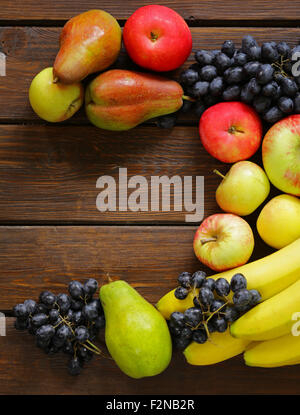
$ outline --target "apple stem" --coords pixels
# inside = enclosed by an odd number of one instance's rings
[[[201,244],[205,245],[204,244],[206,243],[211,242],[216,242],[217,240],[217,238],[215,237],[209,237],[211,238],[201,239]]]
[[[224,179],[225,179],[225,176],[220,172],[216,169],[214,169],[213,172],[214,173],[218,175]]]
[[[183,94],[182,99],[185,100],[193,102],[197,102],[195,101],[197,100],[189,96],[185,95],[184,96]]]

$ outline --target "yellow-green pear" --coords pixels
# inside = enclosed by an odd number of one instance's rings
[[[124,281],[118,280],[102,286],[99,295],[104,310],[106,322],[105,335],[105,339],[108,350],[118,366],[124,373],[133,378],[140,378],[157,375],[166,369],[170,362],[172,353],[172,344],[169,330],[166,321],[156,308],[143,298],[137,291]]]
[[[82,105],[84,97],[84,90],[82,84],[78,82],[76,83],[67,85],[53,79],[53,67],[48,67],[37,74],[32,81],[29,90],[29,100],[32,108],[39,117],[50,122],[61,122],[71,117]]]

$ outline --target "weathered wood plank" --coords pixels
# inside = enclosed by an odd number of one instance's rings
[[[196,127],[177,127],[171,131],[141,127],[128,132],[118,133],[108,132],[88,126],[27,126],[1,125],[0,130],[0,221],[8,223],[17,221],[26,222],[47,221],[51,223],[59,221],[68,222],[78,221],[85,222],[147,222],[152,221],[175,222],[184,222],[187,211],[183,207],[181,212],[173,210],[173,197],[171,197],[171,212],[163,212],[161,204],[158,212],[151,211],[151,176],[159,176],[166,175],[170,178],[179,174],[183,184],[184,176],[193,176],[194,197],[195,191],[196,176],[205,176],[204,206],[206,215],[218,211],[214,196],[214,192],[220,180],[213,172],[213,168],[219,168],[223,171],[227,171],[222,164],[215,160],[202,148]],[[115,179],[118,192],[119,182],[119,168],[127,168],[127,178],[140,174],[147,179],[148,188],[148,212],[120,211],[118,199],[115,211],[100,212],[96,206],[96,197],[104,189],[96,188],[97,179],[101,176],[108,175]],[[129,195],[135,189],[127,189]]]
[[[9,318],[7,322],[7,337],[0,337],[0,395],[6,394],[85,395],[110,395],[169,394],[193,394],[198,395],[207,394],[211,395],[220,394],[299,394],[299,366],[295,366],[272,369],[252,368],[245,366],[241,355],[237,357],[218,364],[204,367],[191,366],[186,363],[182,354],[175,350],[170,366],[161,374],[152,378],[146,378],[137,380],[129,378],[118,369],[112,360],[101,358],[97,358],[89,363],[78,377],[71,377],[66,373],[67,356],[63,354],[48,356],[34,346],[34,339],[27,333],[16,332],[13,326],[13,319]],[[105,350],[103,342],[96,343]]]
[[[261,0],[240,1],[230,0],[225,1],[221,0],[184,1],[168,0],[163,0],[158,3],[172,8],[182,15],[186,20],[226,20],[230,21],[239,20],[252,20],[256,21],[267,20],[295,20],[299,11],[300,3],[298,0],[291,1],[285,0],[273,0],[272,2]],[[1,1],[1,20],[27,20],[31,21],[36,20],[44,20],[48,21],[55,20],[66,20],[75,15],[83,12],[89,9],[100,8],[112,13],[117,19],[127,19],[137,8],[153,3],[148,1],[128,0],[125,5],[123,1],[101,1],[89,0],[84,2],[68,0],[60,2],[42,0],[37,3],[32,0],[28,0],[25,2],[18,0],[13,1],[7,0]]]
[[[214,195],[221,178],[212,172],[216,168],[225,174],[229,167],[210,156],[202,147],[197,127],[176,127],[171,131],[148,127],[139,127],[129,132],[108,132],[89,126],[40,126],[0,125],[0,219],[1,223],[87,223],[185,223],[188,212],[184,200],[184,191],[189,190],[184,185],[185,176],[192,176],[194,204],[196,195],[196,177],[204,176],[204,194],[198,190],[197,213],[201,213],[201,208],[204,203],[204,217],[219,211]],[[122,211],[119,202],[120,168],[127,168],[127,179],[137,175],[146,178],[146,184],[141,193],[148,196],[147,211],[132,211],[132,205],[128,204],[127,211]],[[157,177],[166,176],[170,179],[177,175],[182,184],[182,201],[178,203],[178,211],[174,210],[174,189],[171,185],[170,210],[164,212],[161,201],[162,187],[159,193],[160,201],[159,210],[153,211],[151,203],[151,196],[156,186],[151,186],[151,180],[153,176]],[[98,178],[107,175],[115,179],[117,196],[115,211],[109,210],[105,212],[97,210],[96,198],[105,187],[96,187]],[[260,163],[260,149],[252,160]],[[136,188],[127,189],[128,197]]]
[[[149,301],[156,303],[160,297],[170,289],[175,287],[178,274],[183,271],[193,272],[205,268],[196,258],[193,251],[193,239],[197,226],[36,226],[8,226],[0,228],[0,310],[10,310],[16,304],[28,298],[36,299],[41,291],[48,289],[56,293],[65,292],[66,286],[71,279],[83,280],[91,277],[98,279],[100,285],[106,281],[107,274],[124,279],[138,289]],[[271,251],[256,234],[256,245],[251,261],[264,256]],[[212,271],[206,269],[211,276]]]
[[[39,71],[48,66],[52,65],[58,49],[58,39],[61,28],[21,27],[2,27],[0,30],[0,47],[6,56],[7,65],[5,77],[0,77],[0,121],[6,121],[7,120],[15,122],[35,120],[44,123],[33,112],[29,105],[28,96],[28,90],[31,80]],[[300,39],[300,28],[236,28],[212,27],[210,28],[192,28],[193,40],[193,51],[202,48],[214,49],[220,47],[224,40],[231,39],[235,41],[239,45],[244,34],[249,33],[255,35],[260,42],[268,40],[284,40],[293,45],[297,44]],[[67,123],[88,123],[83,108]],[[180,71],[178,70],[172,74],[168,74],[168,76],[177,77]],[[190,59],[186,66],[193,61],[193,54]],[[190,116],[186,116],[181,118],[191,120]],[[238,3],[241,5],[246,3]]]

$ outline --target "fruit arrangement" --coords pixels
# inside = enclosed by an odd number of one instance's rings
[[[50,354],[62,350],[72,355],[69,365],[70,374],[78,374],[84,362],[102,351],[91,343],[101,328],[105,328],[105,340],[110,355],[123,372],[134,378],[157,375],[168,367],[172,353],[172,343],[183,352],[188,363],[195,365],[213,364],[243,353],[247,365],[269,367],[300,363],[299,339],[291,334],[294,313],[300,311],[300,137],[300,76],[293,76],[293,60],[295,52],[300,52],[300,45],[292,49],[284,42],[265,42],[260,46],[251,35],[244,36],[239,50],[230,39],[223,43],[221,50],[198,50],[195,54],[196,62],[180,74],[180,83],[149,72],[111,68],[120,51],[122,33],[117,21],[109,14],[100,10],[92,10],[72,18],[65,26],[60,37],[60,49],[52,68],[46,68],[33,79],[29,92],[30,105],[40,117],[51,122],[62,121],[70,117],[85,103],[86,114],[92,124],[103,129],[118,131],[131,129],[147,120],[158,117],[160,127],[173,127],[178,111],[188,112],[193,108],[199,120],[199,135],[204,148],[213,157],[224,163],[232,164],[226,173],[214,171],[222,179],[215,192],[216,202],[223,211],[204,219],[197,230],[193,242],[194,252],[199,261],[218,274],[208,276],[202,271],[180,273],[178,280],[179,286],[162,297],[154,308],[125,281],[111,281],[101,287],[98,300],[92,298],[98,287],[94,279],[82,284],[73,280],[69,286],[69,294],[42,293],[37,304],[30,299],[15,307],[16,329],[27,329],[37,337],[37,345]],[[130,57],[139,67],[158,72],[173,70],[183,64],[191,52],[192,40],[189,28],[179,15],[168,7],[152,5],[139,8],[125,23],[122,40]],[[271,184],[284,193],[270,199],[258,213],[256,227],[261,240],[278,251],[256,261],[249,262],[255,245],[254,232],[244,217],[257,212],[270,194]],[[247,160],[262,148],[262,166]],[[94,74],[85,89],[81,81]],[[270,128],[263,137],[263,121]]]

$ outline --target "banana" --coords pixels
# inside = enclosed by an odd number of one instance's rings
[[[199,344],[193,341],[183,352],[188,363],[192,365],[209,365],[217,363],[226,360],[235,356],[245,351],[245,350],[249,344],[249,341],[244,339],[237,339],[233,338],[230,334],[229,329],[224,333],[217,333],[219,332],[212,333],[210,338],[207,342],[203,344]]]
[[[291,332],[292,327],[295,323],[292,318],[294,313],[300,312],[300,280],[299,280],[281,292],[261,303],[243,315],[230,326],[231,334],[235,337],[258,341],[262,341],[272,339],[283,336]]]
[[[284,336],[271,340],[255,344],[251,349],[245,351],[244,356],[245,364],[249,366],[262,367],[277,367],[289,365],[293,365],[300,364],[300,336],[293,336],[292,333]]]
[[[237,273],[241,273],[247,278],[247,289],[255,289],[259,291],[262,297],[262,301],[271,297],[280,292],[300,278],[300,238],[283,248],[267,256],[234,269],[217,274],[211,277],[215,279],[222,277],[230,281],[233,275]]]
[[[235,273],[242,273],[247,279],[248,289],[257,289],[260,293],[262,297],[262,301],[267,299],[277,294],[292,284],[300,278],[300,238],[289,245],[263,258],[230,270],[210,276],[210,278],[217,279],[221,277],[226,278],[229,282]],[[167,320],[174,311],[184,311],[185,309],[193,306],[193,296],[191,292],[185,300],[179,300],[174,297],[174,289],[160,299],[156,306]]]
[[[161,298],[156,305],[158,311],[162,314],[165,319],[169,319],[171,314],[175,311],[182,312],[189,308],[194,306],[193,299],[194,296],[199,294],[199,289],[195,289],[194,291],[190,291],[188,295],[184,300],[180,300],[176,298],[174,294],[175,290],[174,289]]]

